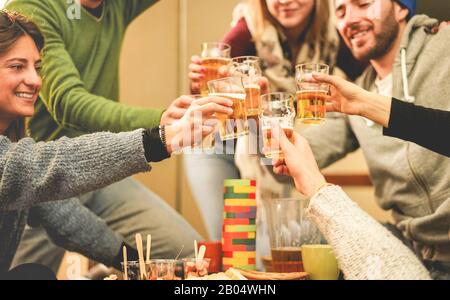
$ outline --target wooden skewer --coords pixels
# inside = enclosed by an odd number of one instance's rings
[[[147,263],[150,262],[151,245],[151,234],[149,234],[147,235],[147,239],[146,256],[146,261]]]
[[[198,252],[198,256],[196,260],[196,265],[197,269],[201,269],[203,265],[203,259],[206,251],[206,247],[205,245],[201,245]]]
[[[126,246],[123,246],[123,256],[124,272],[124,280],[128,280],[128,276],[127,259],[127,250]]]
[[[197,240],[194,240],[194,245],[195,255],[195,259],[199,258],[198,257],[198,247]]]
[[[198,257],[197,259],[201,260],[203,259],[206,252],[206,247],[207,246],[204,245],[200,246],[198,253]]]
[[[140,233],[137,233],[135,237],[139,260],[139,265],[141,276],[140,275],[142,281],[143,280],[146,278],[145,266],[143,250],[143,246],[142,237]]]

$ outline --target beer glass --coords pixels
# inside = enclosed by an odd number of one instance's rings
[[[206,68],[205,76],[201,84],[200,93],[204,96],[208,95],[208,89],[207,82],[213,80],[220,78],[219,71],[220,68],[224,68],[229,66],[230,60],[230,54],[231,48],[228,44],[217,42],[206,42],[201,44],[201,52],[202,66]]]
[[[230,72],[232,77],[241,77],[243,81],[246,94],[245,107],[247,115],[247,119],[253,119],[257,121],[259,113],[260,105],[260,97],[261,93],[259,83],[262,73],[260,66],[260,59],[255,56],[240,56],[232,59],[231,64]]]
[[[326,98],[329,92],[329,84],[313,82],[312,73],[318,73],[329,74],[329,66],[324,64],[310,63],[306,64],[301,64],[296,66],[296,77],[297,91],[296,95],[297,101],[297,117],[302,123],[309,124],[320,124],[325,120],[326,114]]]
[[[263,198],[263,202],[266,214],[272,257],[272,267],[275,272],[303,272],[302,246],[306,244],[320,244],[321,240],[321,236],[320,232],[313,222],[307,217],[306,210],[308,206],[308,200],[296,198],[280,198],[276,199],[270,198]]]
[[[283,158],[283,154],[278,144],[273,139],[273,126],[278,125],[284,132],[288,138],[292,141],[293,136],[295,116],[294,99],[292,94],[288,93],[272,93],[261,96],[262,105],[260,115],[259,117],[263,136],[264,153],[267,158]]]
[[[222,141],[233,139],[235,139],[240,136],[243,136],[248,134],[247,120],[245,108],[245,100],[246,96],[244,87],[241,78],[235,77],[229,77],[210,81],[208,82],[209,94],[211,96],[223,97],[232,100],[233,104],[232,108],[234,113],[231,116],[220,113],[216,113],[216,117],[219,121],[220,125],[219,127],[220,137]]]

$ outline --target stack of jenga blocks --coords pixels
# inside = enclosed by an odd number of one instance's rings
[[[226,270],[231,267],[249,270],[256,270],[256,181],[252,180],[224,180],[224,215],[222,240],[223,262],[223,269]]]

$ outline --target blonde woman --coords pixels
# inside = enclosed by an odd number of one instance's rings
[[[233,14],[233,27],[225,36],[223,41],[231,46],[231,57],[252,55],[260,57],[263,74],[269,81],[271,92],[295,92],[295,64],[307,62],[325,63],[331,66],[334,74],[345,75],[353,80],[361,73],[365,65],[355,60],[346,46],[341,41],[333,21],[334,17],[329,0],[249,0],[238,5]],[[280,184],[280,177],[273,176],[270,169],[260,165],[259,156],[242,154],[186,155],[184,160],[188,179],[194,196],[201,210],[211,238],[217,240],[221,238],[222,209],[223,211],[221,188],[224,179],[241,178],[252,178],[257,180],[259,187],[268,187],[270,194],[283,196],[291,190],[293,186],[287,178]],[[193,56],[189,68],[189,76],[192,93],[198,93],[205,70],[198,56]],[[239,147],[246,141],[240,139],[236,153],[240,153]],[[200,180],[197,174],[204,174]]]
[[[269,79],[272,91],[286,91],[295,92],[294,76],[296,64],[307,62],[325,63],[331,66],[341,68],[349,78],[354,79],[360,75],[366,64],[355,60],[348,49],[341,41],[334,22],[334,15],[331,10],[331,4],[329,0],[250,0],[238,6],[234,14],[234,26],[225,36],[223,41],[231,46],[231,57],[251,55],[257,56],[261,59],[264,76]],[[199,91],[199,82],[203,77],[204,70],[199,56],[193,56],[189,75],[191,82],[191,90],[195,93]]]

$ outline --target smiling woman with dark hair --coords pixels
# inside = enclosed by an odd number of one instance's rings
[[[29,269],[21,267],[5,275],[9,268],[22,236],[29,213],[29,208],[42,202],[73,197],[105,186],[137,173],[150,170],[149,162],[156,162],[167,158],[177,147],[190,146],[183,144],[182,134],[192,129],[197,125],[192,116],[200,113],[206,122],[215,113],[231,113],[229,100],[221,98],[206,98],[193,101],[185,114],[177,123],[166,127],[163,131],[158,127],[146,130],[140,129],[126,133],[98,133],[71,139],[64,137],[55,142],[37,143],[25,136],[24,118],[32,116],[42,83],[40,74],[41,58],[40,52],[44,45],[44,38],[35,24],[22,15],[0,9],[0,220],[0,278],[17,278],[26,273],[26,279],[37,279],[43,274],[40,268],[33,266]],[[123,240],[107,227],[104,223],[82,206],[66,200],[63,205],[53,207],[52,221],[60,226],[46,227],[51,237],[59,239],[60,245],[79,252],[98,261],[117,267]],[[202,126],[205,133],[212,128]],[[50,224],[49,218],[43,224]]]

